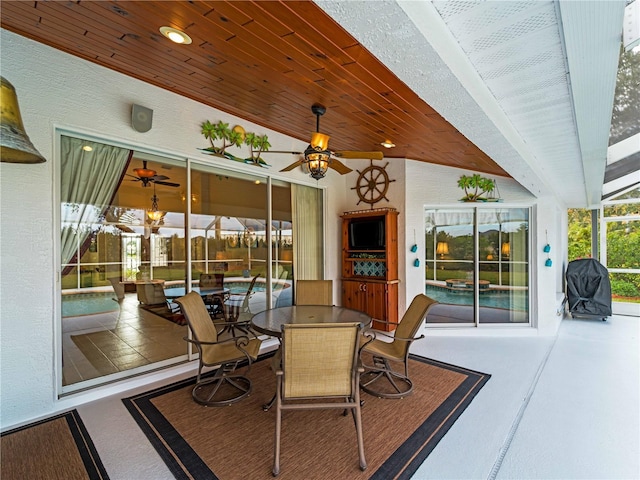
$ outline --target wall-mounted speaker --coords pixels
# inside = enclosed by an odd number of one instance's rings
[[[132,127],[137,131],[142,133],[146,132],[150,130],[152,125],[153,110],[139,105],[133,104],[132,107]]]

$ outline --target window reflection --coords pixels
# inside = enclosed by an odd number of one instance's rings
[[[246,309],[254,314],[271,306],[292,304],[293,254],[292,191],[289,183],[272,180],[270,187],[266,177],[218,171],[208,166],[193,165],[190,187],[187,183],[186,162],[91,142],[92,154],[72,154],[88,141],[61,136],[61,155],[70,161],[61,161],[61,234],[62,392],[74,391],[187,360],[186,324],[171,299],[199,286],[201,274],[223,274],[225,287],[232,295],[246,292],[251,279],[258,275]],[[189,230],[190,264],[185,239],[188,226]],[[272,212],[267,211],[270,196]]]

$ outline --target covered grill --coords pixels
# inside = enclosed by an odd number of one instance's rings
[[[603,320],[612,314],[611,301],[611,288],[608,271],[604,266],[595,259],[580,259],[569,262],[566,273],[567,300],[570,312],[573,317],[599,317]]]

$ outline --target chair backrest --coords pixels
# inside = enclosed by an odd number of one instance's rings
[[[251,281],[245,294],[232,294],[225,303],[228,317],[238,319],[241,314],[246,314],[250,312],[249,301],[253,293],[253,289],[257,279],[262,274],[258,273]]]
[[[140,283],[139,281],[136,285],[138,300],[145,305],[158,305],[167,303],[167,299],[164,291],[164,287],[162,283],[154,283],[148,282]]]
[[[218,335],[215,324],[212,321],[202,297],[197,293],[193,291],[175,300],[179,305],[184,316],[192,332],[194,339],[199,342],[205,341],[212,342],[216,342]]]
[[[296,299],[296,305],[333,305],[333,285],[332,280],[297,280],[295,293]]]
[[[209,289],[219,289],[223,288],[224,284],[224,273],[220,273],[208,274],[203,273],[200,276],[199,284],[200,288]]]
[[[422,324],[427,314],[428,309],[438,302],[423,294],[418,294],[413,300],[403,316],[394,334],[400,338],[413,338]],[[410,344],[409,342],[400,342],[404,347],[409,348]]]
[[[261,276],[260,272],[257,275],[253,277],[250,283],[242,303],[241,310],[241,312],[245,312],[249,311],[249,300],[251,297],[253,293],[253,289],[254,289],[257,278]]]
[[[299,398],[350,397],[358,386],[357,377],[359,337],[362,326],[358,323],[329,323],[325,324],[283,324],[282,342],[283,397],[288,399]]]
[[[122,284],[118,278],[112,277],[108,279],[112,285],[113,288],[115,293],[118,300],[119,301],[123,300],[125,296],[125,288],[124,284]]]

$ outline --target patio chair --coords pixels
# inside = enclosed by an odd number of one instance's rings
[[[252,315],[249,305],[249,302],[254,293],[253,291],[257,278],[261,276],[260,273],[253,277],[245,293],[239,294],[231,294],[225,301],[225,314],[227,326],[224,330],[230,330],[233,335],[236,328],[245,333],[249,333],[250,329],[250,322]]]
[[[113,277],[112,277],[108,279],[112,286],[116,295],[116,298],[112,299],[120,303],[125,297],[125,287],[123,283],[121,283],[120,279]]]
[[[296,292],[295,290],[296,305],[333,305],[333,287],[332,280],[296,280]]]
[[[224,302],[226,299],[226,295],[219,293],[207,293],[206,290],[222,290],[224,287],[224,273],[205,274],[204,273],[200,275],[199,286],[201,295],[210,314],[215,317],[223,316],[224,312]]]
[[[280,446],[282,422],[282,411],[287,410],[316,409],[339,409],[346,414],[346,409],[351,410],[356,430],[360,469],[365,470],[367,466],[364,451],[358,379],[359,374],[363,371],[359,364],[358,355],[361,327],[359,323],[326,323],[322,324],[285,324],[282,329],[282,363],[277,372],[275,442],[273,476],[280,474]],[[306,432],[306,436],[312,433],[317,436],[318,432]],[[325,457],[324,462],[333,461]]]
[[[164,284],[161,282],[157,282],[136,282],[136,289],[138,301],[142,304],[148,306],[154,306],[165,305],[169,308],[171,308],[164,291]]]
[[[228,337],[223,340],[219,337],[216,327],[211,320],[204,302],[199,294],[195,292],[191,292],[186,295],[175,300],[180,307],[186,319],[192,334],[192,338],[184,337],[185,340],[195,346],[199,354],[199,363],[196,383],[192,391],[192,396],[195,401],[205,406],[220,406],[229,405],[238,401],[247,396],[251,391],[251,382],[247,377],[235,372],[240,363],[247,363],[247,369],[245,375],[250,371],[251,363],[257,359],[262,340],[245,335],[236,337]],[[217,367],[214,375],[206,378],[202,378],[202,370],[206,367]]]
[[[360,377],[360,385],[363,390],[371,395],[383,398],[401,398],[411,393],[413,389],[413,384],[409,377],[408,368],[409,349],[413,341],[424,338],[424,334],[416,338],[416,334],[431,307],[438,302],[420,293],[413,300],[400,322],[378,322],[397,326],[393,336],[376,330],[373,340],[362,335],[362,354],[372,354],[372,365],[366,365],[366,355],[361,355],[365,371]],[[390,366],[390,362],[403,363],[404,373],[397,372]],[[392,341],[385,341],[374,337],[386,336]]]

